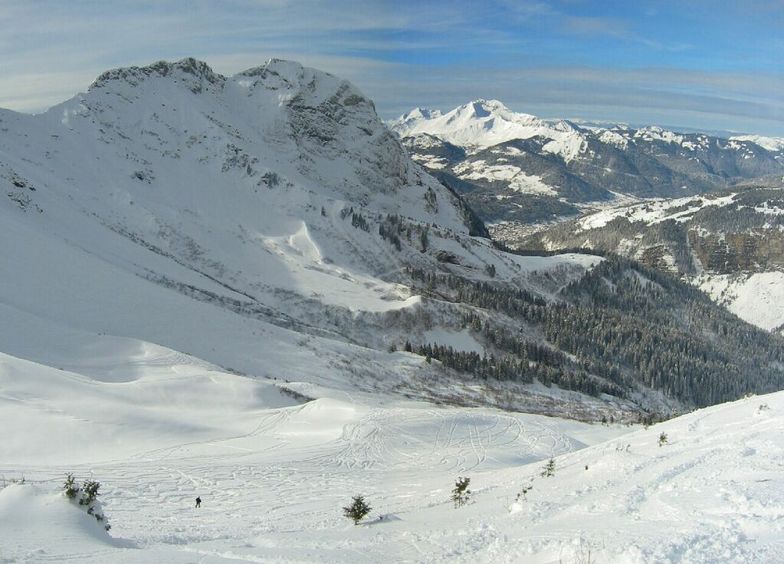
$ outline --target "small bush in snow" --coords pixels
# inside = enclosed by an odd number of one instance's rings
[[[76,484],[73,474],[69,473],[63,485],[63,489],[66,496],[69,500],[77,501],[80,506],[87,507],[87,514],[93,516],[99,522],[104,522],[107,518],[95,507],[101,508],[97,505],[97,498],[99,494],[100,483],[92,480],[85,480],[80,489]],[[111,530],[111,525],[107,522],[103,525],[106,531]]]
[[[526,498],[528,492],[532,490],[533,486],[533,485],[529,483],[522,486],[521,491],[517,494],[516,501],[524,501],[528,498]]]
[[[372,509],[365,501],[363,495],[357,495],[352,498],[352,504],[343,508],[344,516],[353,520],[356,526]]]
[[[91,506],[96,500],[98,495],[98,491],[100,487],[100,483],[96,481],[86,480],[83,484],[81,491],[82,491],[82,496],[79,502],[80,505]]]
[[[543,468],[542,472],[539,474],[543,477],[551,477],[555,475],[555,462],[552,457]]]
[[[658,444],[660,447],[668,443],[668,435],[664,432],[662,432],[659,437],[658,442]]]
[[[467,477],[459,477],[455,484],[455,488],[453,489],[451,498],[454,503],[455,508],[460,507],[467,503],[470,498],[471,492],[468,488],[471,479]]]
[[[75,481],[73,474],[69,473],[63,486],[65,495],[71,500],[75,499],[80,490],[78,486],[76,486]]]

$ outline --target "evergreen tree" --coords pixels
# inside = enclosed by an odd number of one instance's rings
[[[99,495],[98,491],[100,487],[100,483],[96,481],[90,480],[86,480],[83,484],[81,491],[82,491],[82,497],[79,501],[80,505],[84,505],[89,506],[93,504]]]
[[[533,489],[533,485],[529,483],[522,486],[521,491],[517,494],[516,501],[524,500],[528,499],[526,497],[528,492]]]
[[[344,516],[354,521],[355,526],[373,509],[365,501],[363,495],[357,495],[352,497],[352,504],[348,506],[343,507]]]
[[[75,481],[73,474],[69,473],[63,486],[65,494],[69,499],[75,499],[78,494],[80,490],[78,486],[76,486]]]
[[[468,488],[471,479],[467,477],[459,477],[455,484],[455,488],[453,489],[451,498],[454,504],[455,508],[460,507],[467,503],[469,500],[472,492]]]

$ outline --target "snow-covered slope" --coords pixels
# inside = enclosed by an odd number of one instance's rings
[[[323,398],[303,404],[284,401],[264,383],[225,373],[157,348],[125,365],[121,359],[128,344],[114,341],[104,347],[106,363],[64,372],[5,355],[0,356],[2,446],[0,455],[0,557],[5,562],[46,562],[78,559],[83,562],[284,562],[386,562],[390,561],[663,563],[778,562],[784,557],[781,470],[784,392],[704,409],[646,429],[586,424],[539,416],[433,405],[357,393]],[[59,492],[67,472],[101,481],[101,503],[112,527],[108,534]],[[365,495],[373,510],[357,528],[342,516],[342,509],[356,493]],[[469,505],[455,509],[448,496],[458,475],[471,477]],[[553,477],[540,476],[545,461],[552,457],[556,465]],[[193,390],[178,384],[185,376],[195,380]],[[516,497],[527,484],[533,486],[522,499]],[[203,499],[200,510],[193,507],[195,497]]]
[[[680,283],[642,274],[632,266],[584,254],[532,257],[504,253],[480,236],[484,229],[457,195],[414,164],[359,91],[343,80],[278,59],[228,78],[216,74],[203,62],[186,60],[107,72],[85,93],[36,117],[0,111],[0,374],[0,561],[110,562],[341,561],[553,559],[554,551],[568,550],[576,532],[567,507],[576,495],[578,521],[592,514],[624,515],[605,499],[615,486],[607,470],[595,491],[573,488],[584,472],[570,465],[569,453],[623,434],[627,429],[488,408],[488,404],[585,419],[637,418],[641,408],[671,409],[775,387],[781,380],[779,343],[730,317]],[[109,536],[87,513],[57,494],[66,472],[102,481],[101,501],[112,526]],[[566,480],[535,484],[544,494],[529,511],[507,512],[522,481],[550,456],[557,456]],[[346,523],[340,509],[356,493],[366,493],[380,518],[359,529]],[[455,513],[447,499],[456,475],[471,473],[478,502]],[[640,484],[672,483],[671,471],[690,459],[676,451],[648,478],[633,464],[624,467]],[[693,520],[710,533],[707,554],[721,545],[707,509]],[[741,546],[743,556],[777,554],[766,540]],[[727,344],[708,325],[693,335],[690,325],[703,316],[720,322]],[[635,546],[654,560],[663,543],[655,534]],[[632,554],[612,538],[602,548],[610,560]],[[738,440],[766,440],[765,429],[746,426]],[[638,441],[643,462],[654,458],[649,434]],[[749,519],[750,527],[775,532],[767,515]],[[604,446],[587,450],[585,465],[604,459]],[[630,354],[607,363],[603,352],[621,346]],[[696,377],[668,368],[676,362],[692,367]],[[694,531],[687,523],[676,539],[687,543]],[[631,337],[657,346],[632,347],[623,342]],[[593,544],[607,538],[588,529]],[[543,530],[563,531],[545,540]]]
[[[734,136],[730,137],[731,140],[744,141],[750,141],[770,151],[775,151],[784,152],[784,138],[776,137],[769,137],[757,135],[742,135],[740,136]]]
[[[718,303],[723,305],[740,318],[766,330],[780,332],[784,331],[784,273],[780,270],[768,270],[763,272],[727,274],[710,274],[704,273],[694,279],[694,283],[709,295]]]

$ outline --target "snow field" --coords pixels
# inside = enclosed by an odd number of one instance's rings
[[[784,450],[781,433],[784,393],[755,397],[702,410],[646,429],[596,425],[532,415],[450,407],[349,394],[297,404],[269,383],[215,371],[179,356],[175,365],[160,347],[143,362],[133,356],[138,376],[132,380],[101,377],[93,362],[91,378],[3,355],[0,359],[0,423],[7,438],[0,449],[0,474],[7,480],[24,476],[28,483],[0,489],[0,558],[5,562],[81,561],[254,562],[389,562],[537,562],[582,562],[589,552],[599,562],[778,562],[784,555],[784,500],[780,463]],[[113,526],[108,536],[93,530],[84,513],[71,507],[58,493],[66,472],[102,481],[102,505]],[[364,494],[374,511],[359,527],[352,526],[339,509],[355,494]],[[471,477],[472,503],[454,510],[448,496],[457,476]],[[175,382],[180,399],[160,392],[173,372],[189,379]],[[555,457],[555,477],[538,475],[548,458]],[[523,484],[534,485],[524,501],[515,501]],[[667,433],[669,444],[657,446],[661,432]],[[201,510],[192,506],[197,494],[204,500]]]
[[[731,312],[748,322],[769,331],[781,330],[784,323],[784,273],[777,271],[771,271],[744,275],[704,275],[696,279],[694,283],[719,303],[726,306]]]
[[[578,221],[579,229],[587,231],[604,227],[613,220],[619,217],[624,217],[630,222],[644,222],[648,224],[660,223],[671,219],[680,222],[688,220],[698,211],[707,206],[725,206],[732,203],[735,196],[731,194],[723,197],[690,197],[666,200],[662,199],[655,199],[632,205],[623,205],[589,214]],[[671,209],[677,209],[686,205],[690,206],[685,210],[680,210],[673,213]]]
[[[470,162],[466,161],[456,166],[454,170],[465,180],[476,180],[485,179],[489,181],[498,181],[507,182],[510,190],[523,193],[553,195],[558,195],[554,188],[542,181],[540,176],[526,174],[521,168],[511,165],[487,165],[483,159]],[[545,149],[551,145],[547,144]]]

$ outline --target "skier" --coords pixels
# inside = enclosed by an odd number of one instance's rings
[[[201,502],[201,498],[199,497],[197,497],[195,501],[196,501],[196,508],[200,508]]]

